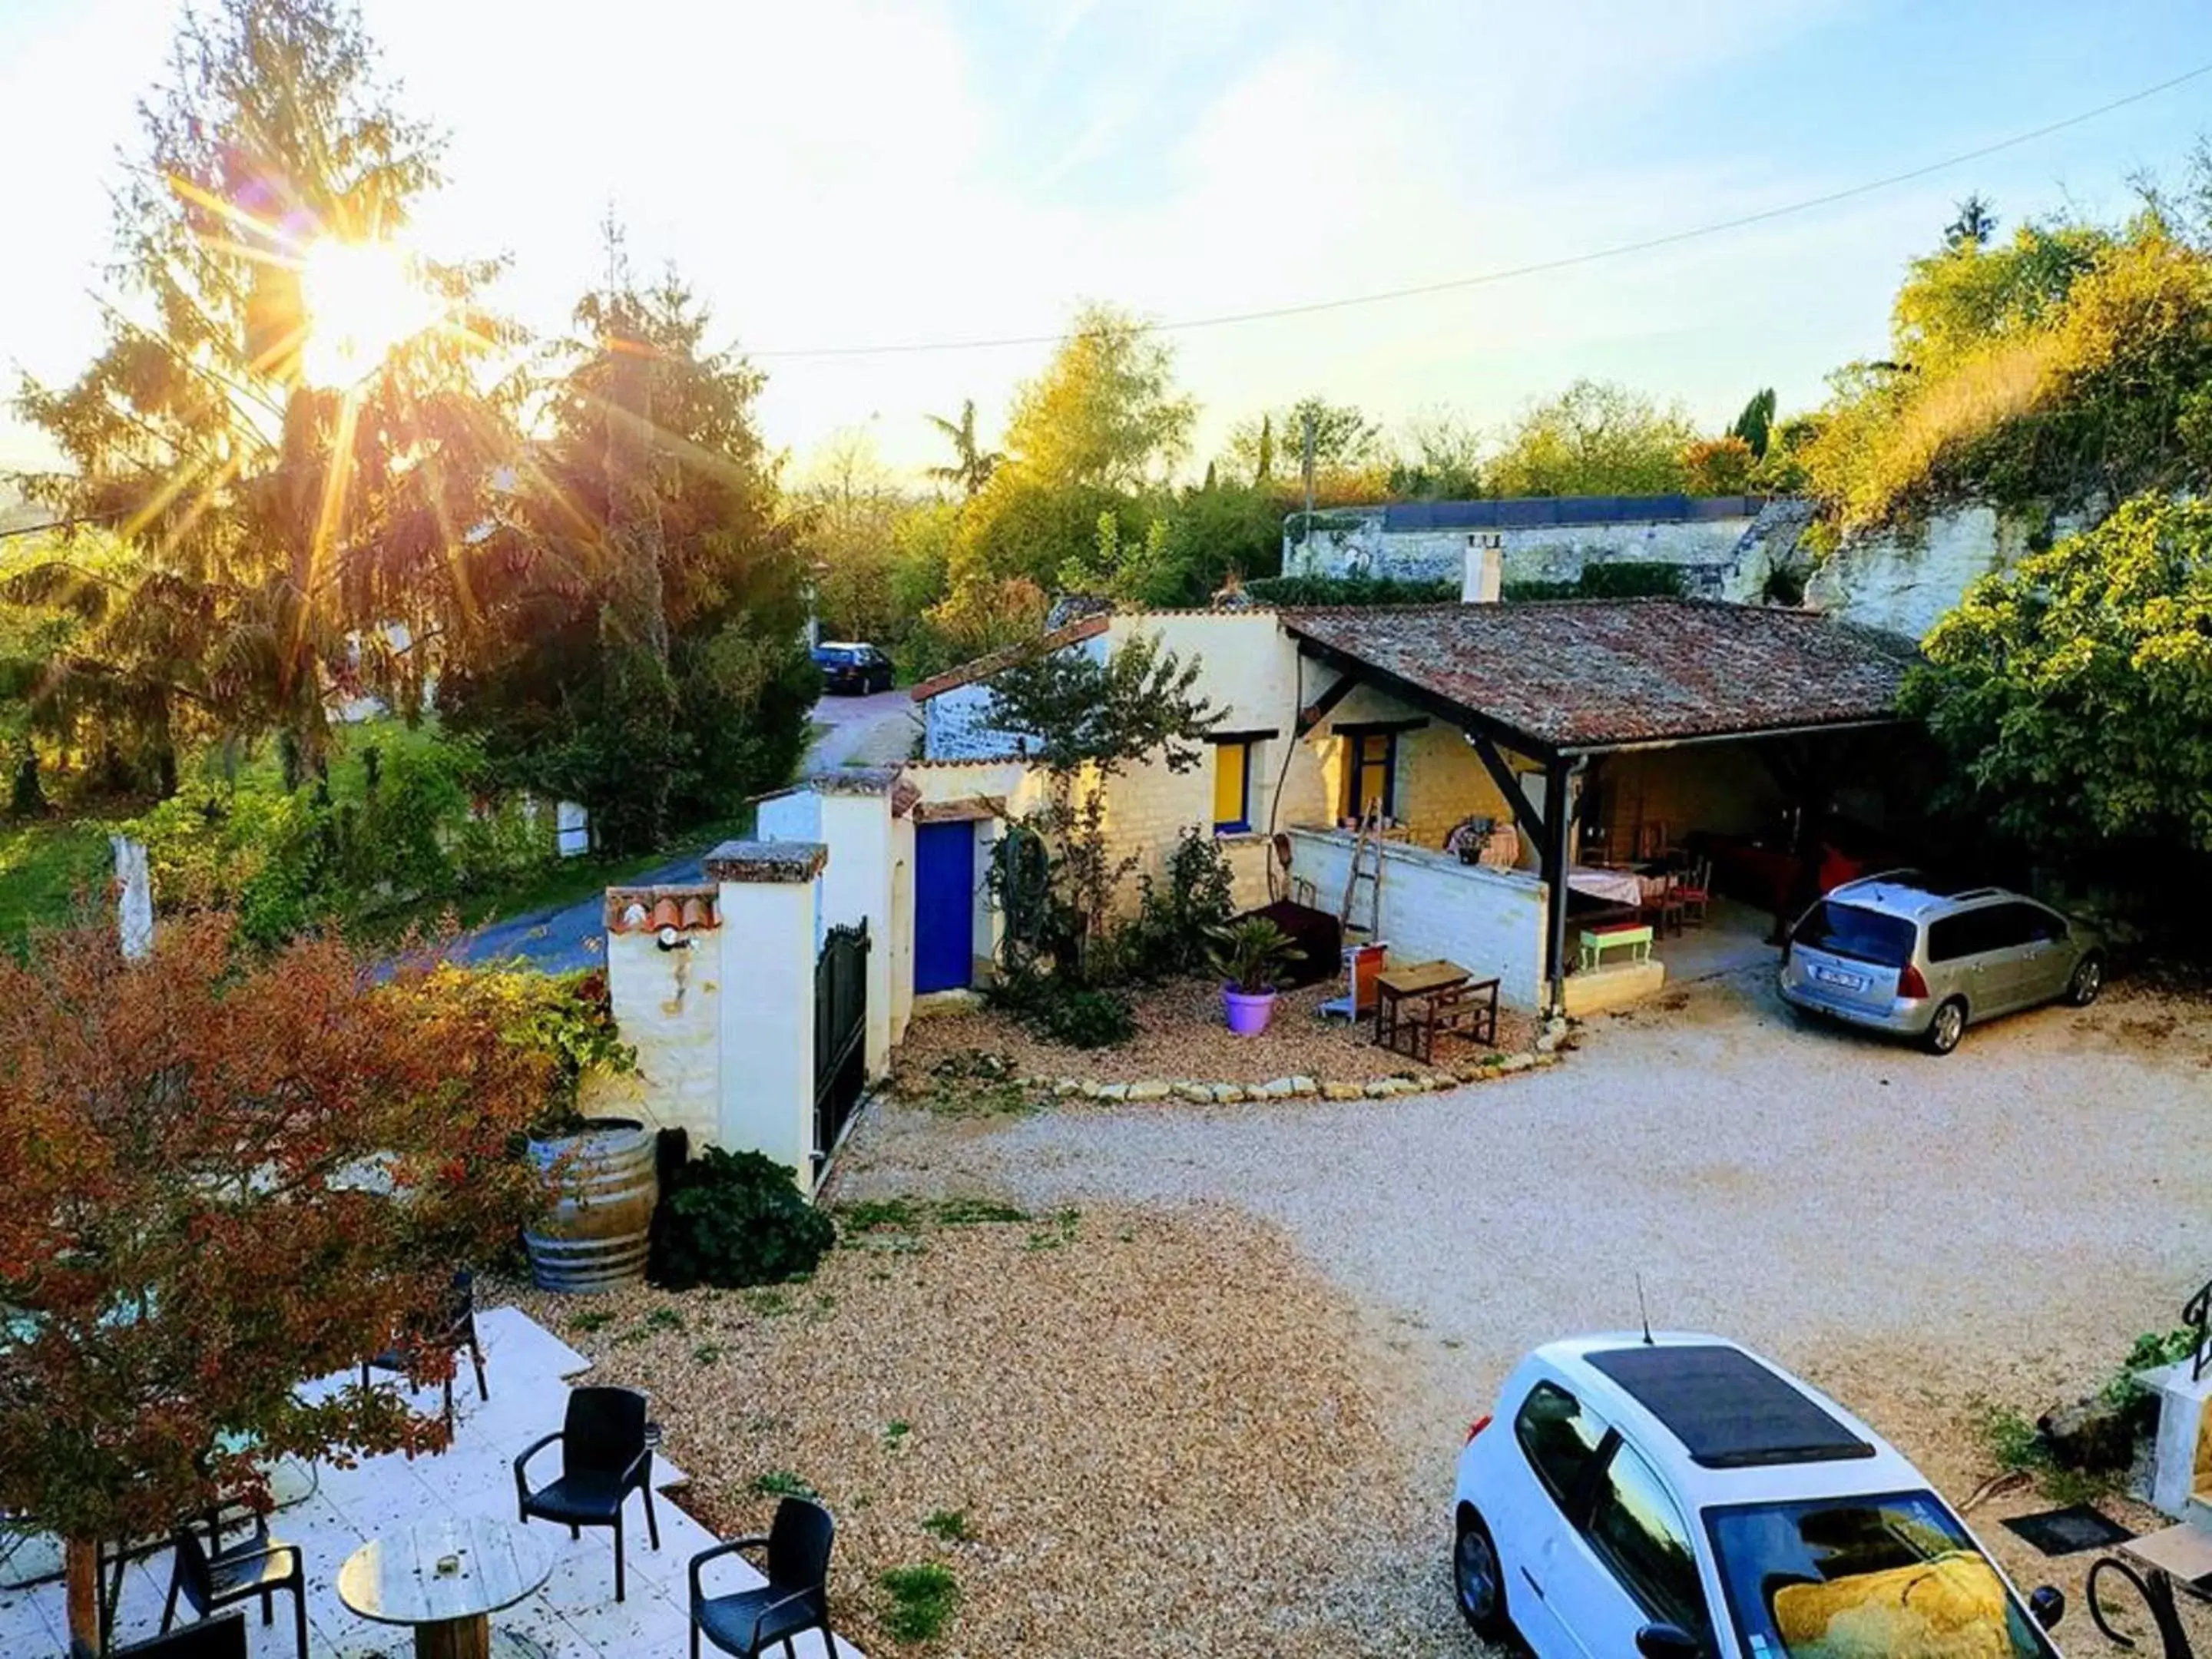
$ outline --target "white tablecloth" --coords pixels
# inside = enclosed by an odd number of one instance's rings
[[[1632,871],[1591,866],[1572,866],[1567,882],[1571,890],[1619,904],[1637,905],[1644,902],[1644,879]]]

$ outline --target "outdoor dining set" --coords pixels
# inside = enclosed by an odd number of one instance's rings
[[[554,1650],[517,1629],[493,1629],[490,1616],[537,1595],[555,1572],[556,1554],[538,1522],[567,1527],[573,1540],[588,1528],[612,1532],[614,1601],[628,1597],[626,1520],[634,1497],[641,1509],[650,1548],[661,1547],[653,1481],[659,1426],[648,1419],[647,1396],[626,1387],[570,1388],[562,1425],[513,1455],[514,1520],[450,1514],[392,1527],[362,1544],[336,1569],[337,1600],[360,1619],[410,1629],[417,1659],[554,1659]],[[140,1659],[246,1659],[246,1608],[258,1601],[264,1626],[274,1626],[278,1604],[289,1595],[297,1659],[309,1659],[308,1584],[319,1566],[301,1547],[271,1533],[268,1515],[236,1502],[213,1509],[163,1537],[106,1543],[99,1549],[99,1615],[104,1641],[114,1632],[126,1565],[169,1552],[172,1562],[158,1636],[108,1651]],[[817,1502],[785,1497],[767,1534],[721,1542],[692,1554],[688,1565],[690,1646],[694,1659],[705,1643],[742,1659],[773,1650],[795,1654],[794,1638],[813,1631],[832,1654],[827,1580],[835,1522]],[[362,1363],[363,1386],[378,1370],[406,1371],[425,1349],[444,1348],[456,1362],[467,1356],[481,1401],[490,1399],[470,1281],[458,1275],[449,1317],[416,1335],[408,1352],[382,1352]],[[705,1580],[713,1564],[740,1554],[754,1557],[766,1583],[711,1594]],[[19,1536],[34,1524],[31,1517],[0,1517]],[[453,1423],[453,1381],[443,1385],[446,1420]]]

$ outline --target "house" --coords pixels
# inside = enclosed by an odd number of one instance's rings
[[[1389,823],[1371,924],[1401,957],[1445,957],[1499,975],[1505,1000],[1528,1008],[1592,1006],[1596,975],[1573,988],[1568,924],[1582,890],[1619,887],[1594,865],[1689,840],[1729,851],[1740,886],[1779,908],[1801,884],[1789,841],[1837,808],[1879,828],[1915,787],[1884,759],[1910,647],[1893,638],[1805,612],[1695,600],[1638,599],[1268,611],[1122,612],[1072,623],[1030,647],[1107,654],[1141,634],[1202,669],[1198,690],[1223,710],[1206,765],[1180,775],[1156,763],[1106,781],[1105,828],[1112,847],[1155,867],[1186,825],[1210,829],[1227,850],[1240,905],[1290,894],[1334,911],[1351,887],[1356,820],[1371,809]],[[918,685],[927,757],[903,775],[933,823],[916,868],[918,992],[965,985],[987,969],[995,936],[980,880],[996,830],[1038,794],[1018,738],[991,725],[990,675],[1011,659],[1002,653]],[[1471,864],[1444,849],[1468,820],[1488,823],[1509,852]],[[1646,992],[1661,981],[1649,971],[1616,975],[1608,995]]]

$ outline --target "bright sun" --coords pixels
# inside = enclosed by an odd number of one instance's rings
[[[301,356],[302,371],[314,384],[336,387],[349,386],[373,372],[394,349],[434,322],[440,312],[434,297],[417,279],[407,255],[394,245],[323,240],[309,245],[301,261],[301,290],[307,328]]]

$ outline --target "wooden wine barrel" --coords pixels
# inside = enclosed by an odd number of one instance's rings
[[[649,1226],[659,1198],[654,1132],[641,1123],[628,1119],[592,1119],[574,1133],[529,1140],[529,1154],[556,1194],[554,1206],[523,1235],[535,1282],[541,1289],[592,1292],[641,1281],[647,1267]]]

